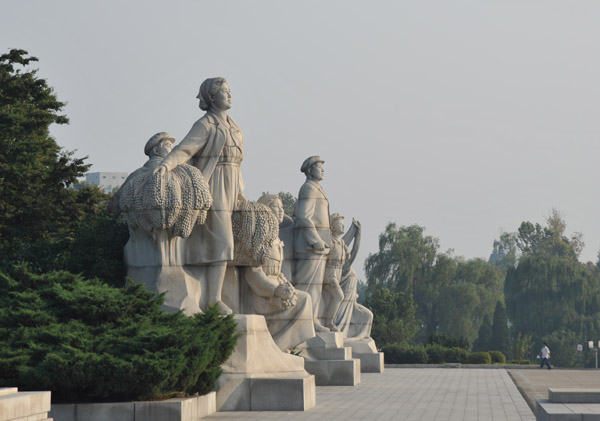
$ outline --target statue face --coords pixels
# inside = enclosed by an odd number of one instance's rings
[[[323,180],[324,176],[324,169],[321,162],[316,162],[318,163],[313,164],[310,169],[311,178],[318,181]]]
[[[169,154],[172,148],[173,143],[171,141],[167,140],[162,140],[156,148],[156,155],[157,155],[164,158],[165,157]]]
[[[343,218],[338,218],[333,222],[332,231],[336,234],[341,234],[343,233],[345,228],[344,225]]]
[[[274,200],[270,203],[269,207],[273,213],[276,217],[279,223],[283,222],[284,212],[283,205],[281,201],[282,200]]]
[[[227,83],[228,82],[224,82],[219,88],[214,96],[212,106],[217,110],[223,111],[227,110],[231,108],[231,96],[229,87]]]

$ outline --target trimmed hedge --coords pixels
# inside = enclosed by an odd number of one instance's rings
[[[468,360],[467,360],[469,364],[491,364],[492,361],[489,353],[485,352],[473,352],[468,356]]]
[[[430,346],[426,348],[426,350],[428,357],[428,363],[433,364],[442,364],[446,362],[445,357],[445,353],[447,349],[443,347],[433,345],[435,346]]]
[[[469,352],[462,348],[455,347],[453,348],[446,348],[444,355],[445,362],[450,363],[467,363]]]
[[[384,354],[385,362],[391,364],[426,364],[428,361],[427,353],[424,347],[423,347],[394,344],[387,344],[382,347]]]
[[[489,356],[490,355],[492,363],[505,364],[506,362],[506,358],[504,354],[502,352],[498,351],[488,351]]]
[[[391,364],[438,364],[451,363],[474,364],[492,364],[492,353],[497,359],[501,360],[503,354],[497,351],[470,353],[461,348],[447,348],[436,345],[432,345],[424,347],[420,346],[411,346],[394,343],[384,345],[381,349],[384,354],[386,363]]]
[[[13,275],[0,274],[0,354],[0,386],[18,387],[22,390],[52,390],[53,402],[89,402],[142,400],[186,394],[205,394],[212,391],[221,372],[221,366],[230,356],[236,343],[235,322],[232,316],[221,317],[216,307],[193,317],[187,317],[181,313],[168,314],[159,309],[164,298],[147,291],[142,285],[133,285],[124,289],[109,286],[96,279],[88,280],[68,272],[53,272],[36,276],[22,266],[15,269]]]

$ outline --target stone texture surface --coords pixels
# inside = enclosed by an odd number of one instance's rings
[[[315,381],[318,386],[354,386],[360,383],[361,376],[360,371],[360,360],[356,359],[349,359],[347,360],[305,360],[305,366],[306,370],[315,376]]]
[[[180,421],[196,421],[201,418],[216,413],[216,392],[196,397],[172,399],[161,401],[110,403],[86,404],[71,404],[53,405],[51,415],[55,421]]]
[[[217,385],[217,409],[221,411],[250,411],[256,408],[262,410],[270,408],[285,410],[306,410],[313,406],[316,399],[314,386],[315,380],[304,368],[304,358],[282,352],[272,339],[263,316],[253,315],[235,315],[238,331],[241,335],[232,356],[223,366],[223,374],[219,379]]]
[[[217,413],[205,419],[226,421],[241,420],[284,420],[288,421],[307,420],[350,421],[361,420],[404,420],[408,421],[435,420],[478,421],[493,420],[497,421],[536,420],[533,414],[504,369],[478,369],[402,368],[386,367],[385,372],[380,374],[363,373],[361,384],[351,388],[340,386],[317,386],[317,405],[309,411],[292,413],[277,411]]]
[[[360,367],[362,373],[382,373],[384,370],[384,355],[382,352],[363,354],[352,353],[352,357],[360,360]]]
[[[17,388],[2,388],[0,391],[0,421],[26,420],[29,418],[33,421],[48,418],[47,414],[50,409],[50,404],[51,396],[50,392],[19,392]]]
[[[594,389],[599,387],[599,373],[597,370],[573,369],[562,369],[542,370],[535,366],[528,369],[515,368],[508,369],[509,374],[527,401],[532,411],[536,412],[536,399],[549,399],[548,388],[587,388]]]
[[[600,404],[600,389],[571,388],[548,388],[549,401],[553,403],[595,403]]]

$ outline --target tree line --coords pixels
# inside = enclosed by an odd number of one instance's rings
[[[417,225],[405,226],[389,223],[379,238],[378,252],[369,255],[365,262],[366,283],[365,304],[375,312],[373,337],[381,346],[387,343],[412,344],[424,343],[431,334],[463,339],[473,351],[500,351],[511,361],[533,360],[543,341],[550,345],[554,364],[566,367],[589,365],[590,354],[577,354],[576,345],[600,339],[600,263],[582,263],[578,259],[584,245],[581,234],[566,235],[566,220],[554,209],[544,225],[524,220],[515,232],[503,232],[494,243],[489,259],[464,259],[439,250],[439,239],[425,234],[425,228]]]

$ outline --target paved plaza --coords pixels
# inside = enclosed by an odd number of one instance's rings
[[[525,397],[531,407],[535,408],[536,399],[548,399],[548,388],[569,388],[600,389],[600,372],[596,370],[586,369],[555,369],[551,370],[534,368],[532,369],[508,369],[509,374],[520,391]]]
[[[361,373],[361,383],[355,387],[341,386],[317,386],[317,405],[309,411],[299,412],[220,412],[203,419],[212,420],[401,420],[506,420],[535,420],[535,417],[505,369],[443,368],[402,368],[386,367],[384,373],[380,374]]]

